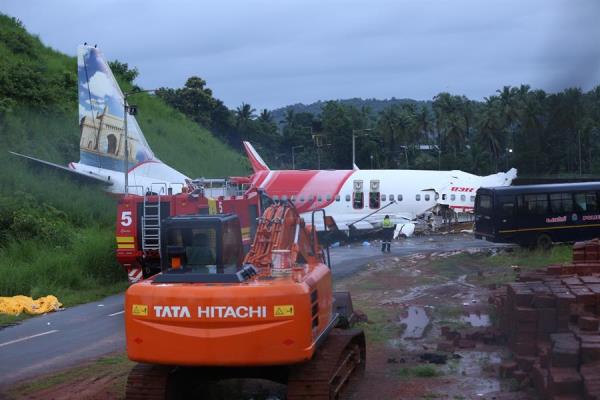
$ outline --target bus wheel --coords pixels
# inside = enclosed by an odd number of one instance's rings
[[[547,234],[542,234],[537,237],[536,242],[536,247],[540,249],[547,250],[549,250],[552,246],[552,241],[551,237]]]

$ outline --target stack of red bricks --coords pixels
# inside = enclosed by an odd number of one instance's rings
[[[574,248],[574,263],[567,266],[550,266],[543,270],[521,275],[518,281],[495,293],[490,300],[497,306],[501,330],[515,356],[515,362],[503,364],[501,374],[513,377],[522,382],[529,380],[536,388],[543,399],[600,399],[600,336],[599,327],[600,305],[600,241],[595,240],[590,242],[577,243]]]

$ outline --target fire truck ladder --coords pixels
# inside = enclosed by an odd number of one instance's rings
[[[142,224],[142,248],[144,251],[151,250],[160,251],[161,240],[160,239],[161,209],[160,211],[161,198],[160,194],[147,193],[144,195]],[[155,201],[149,197],[156,197]]]

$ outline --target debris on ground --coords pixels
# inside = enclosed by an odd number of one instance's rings
[[[508,345],[514,354],[514,361],[505,363],[500,367],[500,376],[508,378],[513,378],[523,386],[533,385],[543,399],[600,399],[600,335],[599,328],[600,306],[600,240],[587,241],[573,245],[573,263],[565,265],[552,265],[538,271],[521,273],[516,281],[495,292],[490,299],[498,311],[500,329],[507,339]]]
[[[55,296],[51,295],[39,298],[35,300],[27,296],[17,295],[19,296],[7,297],[0,297],[0,314],[5,314],[17,316],[22,313],[26,313],[32,315],[43,314],[49,312],[56,311],[60,309],[62,305]]]

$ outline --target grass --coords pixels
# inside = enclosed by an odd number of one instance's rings
[[[363,311],[367,315],[369,322],[365,323],[360,323],[359,326],[364,330],[368,343],[384,343],[395,337],[397,337],[403,330],[401,326],[396,324],[392,321],[390,321],[390,311],[381,308],[377,308],[356,302],[355,308]]]
[[[534,270],[547,265],[570,262],[572,258],[572,250],[570,245],[556,245],[549,251],[523,249],[519,248],[512,251],[502,251],[496,254],[488,253],[462,253],[443,258],[432,260],[431,265],[433,271],[450,279],[456,279],[463,275],[468,275],[473,282],[481,285],[506,283],[515,279],[517,272],[511,267],[518,266],[521,271]]]
[[[11,398],[28,398],[36,393],[59,386],[101,376],[110,375],[115,377],[116,381],[112,383],[110,389],[115,395],[124,393],[128,373],[135,363],[129,360],[125,353],[103,357],[93,362],[33,380],[13,388],[6,394]]]

